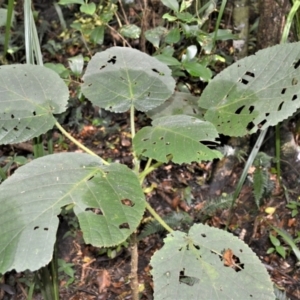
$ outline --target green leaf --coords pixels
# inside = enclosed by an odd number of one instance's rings
[[[194,16],[187,12],[178,12],[177,14],[176,12],[176,17],[180,20],[184,22],[189,23],[197,21],[197,19],[193,17]]]
[[[199,106],[208,110],[204,118],[216,125],[218,131],[226,135],[235,136],[240,136],[255,132],[259,129],[265,129],[269,126],[275,125],[292,115],[299,108],[300,104],[299,98],[300,96],[300,53],[298,50],[300,47],[300,42],[296,43],[279,45],[262,50],[258,52],[254,55],[241,60],[226,69],[215,77],[209,84],[204,91],[199,101]]]
[[[135,25],[136,24],[131,24],[129,25],[123,25],[125,26],[121,27],[120,32],[121,35],[128,38],[137,39],[140,37],[141,32],[141,28]]]
[[[274,235],[270,234],[269,233],[269,237],[272,244],[276,247],[280,246],[280,242],[279,239],[277,239]]]
[[[177,17],[173,16],[168,13],[166,13],[161,17],[164,19],[168,20],[170,22],[176,21],[177,19]]]
[[[162,3],[166,6],[172,10],[176,12],[178,12],[179,8],[179,5],[177,0],[161,0]]]
[[[168,33],[165,38],[165,42],[169,44],[173,44],[179,42],[180,38],[180,32],[179,28],[174,28],[172,29],[168,32]]]
[[[90,35],[90,37],[93,43],[100,45],[102,45],[104,40],[104,32],[105,26],[97,26],[97,27],[93,29]]]
[[[183,0],[181,3],[180,8],[180,12],[184,11],[185,10],[191,6],[193,1],[194,0]]]
[[[180,115],[188,115],[196,117],[199,119],[203,119],[205,112],[200,110],[197,104],[198,97],[194,96],[190,93],[180,92],[175,91],[173,95],[167,100],[163,104],[156,108],[147,112],[147,116],[152,119],[156,119],[165,116]]]
[[[286,251],[284,247],[282,246],[276,246],[275,249],[277,253],[281,255],[285,260],[286,257]]]
[[[80,6],[80,10],[81,12],[86,14],[89,15],[93,15],[95,13],[96,9],[96,4],[92,2],[90,3],[85,3]]]
[[[212,76],[212,73],[210,69],[205,67],[198,63],[190,61],[187,61],[183,62],[183,67],[187,70],[189,74],[195,77],[199,77],[204,81],[206,82],[210,80]]]
[[[232,34],[232,31],[227,29],[218,29],[216,40],[220,40],[224,41],[232,39],[237,39],[238,37],[238,35]],[[213,32],[208,35],[213,39],[215,38],[215,32]]]
[[[65,111],[69,95],[68,89],[64,82],[57,73],[45,67],[34,65],[25,64],[23,65],[6,65],[0,67],[0,91],[1,95],[0,102],[0,144],[17,143],[31,139],[45,133],[54,126],[56,119],[52,116]]]
[[[136,134],[133,140],[133,146],[138,155],[143,155],[161,162],[168,162],[167,155],[172,155],[172,161],[179,164],[184,163],[189,163],[193,161],[209,160],[222,157],[221,153],[215,150],[211,150],[199,141],[214,141],[218,135],[217,132],[212,124],[200,120],[194,117],[183,115],[176,115],[174,116],[169,116],[156,119],[152,122],[153,127],[144,127]]]
[[[60,5],[64,5],[77,4],[81,4],[83,5],[85,3],[84,0],[61,0],[57,3]]]
[[[118,47],[113,47],[105,51],[96,54],[89,63],[85,74],[83,78],[82,92],[93,104],[114,112],[125,112],[133,105],[138,110],[143,111],[147,111],[160,105],[171,96],[175,87],[175,82],[171,75],[171,70],[164,64],[146,54],[134,49]]]
[[[290,246],[294,253],[298,261],[300,261],[300,251],[296,244],[295,243],[293,239],[290,235],[289,233],[282,229],[272,226],[271,226],[283,239],[285,243],[286,243]]]
[[[59,63],[45,63],[44,66],[52,70],[58,74],[61,78],[68,78],[70,76],[70,72],[63,64]]]
[[[181,63],[175,58],[167,55],[161,54],[159,55],[154,56],[156,59],[165,64],[171,66],[181,65]]]
[[[152,43],[155,48],[159,48],[160,41],[161,41],[163,37],[167,34],[167,29],[161,26],[159,26],[152,29],[148,30],[145,32],[145,36],[146,40],[147,40]]]
[[[63,207],[71,203],[74,207],[74,211],[78,218],[85,242],[98,247],[109,247],[120,243],[127,239],[131,233],[135,231],[140,222],[144,212],[145,204],[144,195],[136,175],[124,165],[119,164],[103,165],[101,159],[87,154],[75,153],[60,153],[46,156],[35,160],[20,168],[0,186],[0,204],[1,208],[0,215],[0,273],[4,273],[15,268],[18,273],[27,269],[34,271],[49,263],[51,259],[58,225],[58,215]]]
[[[69,66],[72,72],[75,76],[80,76],[83,70],[84,63],[84,59],[81,53],[80,55],[70,58],[68,58]]]
[[[189,299],[219,299],[226,300],[255,299],[274,300],[273,285],[265,268],[256,255],[244,242],[231,234],[225,231],[200,224],[193,225],[188,234],[177,231],[170,233],[164,241],[165,245],[158,252],[157,250],[151,260],[153,280],[154,280],[154,299],[158,300]],[[236,259],[233,266],[226,265],[223,256],[226,253],[232,253]]]
[[[0,27],[5,26],[6,26],[7,18],[8,10],[6,9],[0,8]],[[15,19],[14,12],[12,12],[11,27],[13,24]]]

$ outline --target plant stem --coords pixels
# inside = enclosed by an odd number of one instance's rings
[[[135,110],[134,105],[131,105],[130,114],[130,122],[131,134],[132,142],[135,135],[135,123],[134,116]],[[133,155],[134,172],[138,175],[139,174],[140,166],[140,161],[138,157],[136,155],[135,151],[132,151]]]
[[[138,248],[136,232],[134,232],[131,236],[131,243],[130,241],[131,247],[130,245],[131,253],[131,273],[130,277],[132,294],[132,299],[135,300],[139,300],[139,291],[138,274],[137,276],[138,270]]]
[[[162,226],[169,232],[173,232],[173,229],[167,225],[165,221],[158,215],[148,202],[146,202],[146,208],[150,213],[160,224]]]
[[[57,121],[55,124],[56,126],[64,136],[65,136],[81,149],[85,151],[87,153],[91,155],[99,157],[96,153],[86,147],[74,138],[66,131],[64,129]],[[109,165],[109,163],[100,157],[102,161],[103,164],[108,165]]]
[[[227,230],[231,220],[232,215],[233,207],[239,195],[242,188],[244,182],[248,173],[249,168],[251,167],[256,156],[264,140],[264,138],[267,132],[268,128],[266,129],[261,131],[259,136],[252,150],[246,163],[241,176],[238,183],[234,193],[233,198],[230,209],[230,214],[228,218],[226,226],[226,230]]]
[[[216,39],[217,41],[218,31],[222,17],[227,3],[227,0],[222,0],[221,6],[219,12],[215,28],[215,33],[213,39],[213,44],[215,47]]]

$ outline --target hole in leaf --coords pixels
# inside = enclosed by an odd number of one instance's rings
[[[156,145],[156,142],[153,142],[153,145]]]
[[[89,181],[93,179],[94,177],[95,176],[91,176],[91,177],[87,179]]]
[[[265,118],[260,124],[261,126],[262,127],[267,121]]]
[[[206,238],[206,235],[205,234],[201,234],[202,237]]]
[[[234,269],[237,272],[242,271],[240,270],[244,269],[244,264],[242,264],[239,258],[235,255],[234,255],[233,251],[229,248],[227,249],[222,251],[222,260],[225,267],[230,267]]]
[[[179,276],[179,282],[185,284],[189,286],[193,286],[194,285],[200,281],[198,278],[189,276],[186,276],[184,270],[182,271],[180,271]]]
[[[198,250],[200,250],[200,247],[199,246],[194,244],[194,247]]]
[[[102,65],[99,69],[101,70],[105,68],[106,66],[107,65]]]
[[[7,132],[9,131],[4,127],[2,127],[3,130]]]
[[[127,199],[123,199],[122,198],[121,203],[126,206],[133,207],[134,205],[134,204],[131,200]]]
[[[92,87],[92,83],[91,83],[87,85],[90,87],[91,85]]]
[[[27,126],[26,125],[25,129],[30,130],[31,130],[31,128]]]
[[[128,223],[126,222],[119,225],[120,230],[121,229],[130,229],[130,227]]]
[[[48,231],[50,229],[46,227],[45,226],[44,231]]]
[[[245,75],[255,78],[255,74],[252,72],[247,71],[245,74]]]
[[[164,76],[164,73],[158,71],[157,69],[153,68],[152,71],[159,74],[160,76]]]
[[[165,138],[163,137],[158,138],[161,140],[162,140]]]
[[[17,127],[17,126],[13,128],[15,132],[16,131],[20,131],[19,130]]]
[[[245,106],[242,106],[238,108],[235,112],[235,114],[240,114]]]
[[[11,118],[14,119],[15,118],[13,114],[11,114]]]
[[[293,95],[292,101],[293,101],[297,99],[297,95]]]
[[[300,65],[300,58],[299,60],[293,63],[295,69],[297,69]]]
[[[114,64],[116,63],[116,56],[114,56],[109,60],[106,62]]]
[[[151,94],[149,91],[147,95],[149,98]]]
[[[142,141],[145,141],[143,142],[150,140],[147,138],[143,138]]]
[[[97,215],[103,215],[102,211],[100,210],[102,209],[96,208],[86,208],[85,211],[89,211]]]
[[[166,142],[165,145],[170,145],[170,142]]]
[[[292,84],[293,86],[298,84],[298,80],[295,78],[292,79]]]
[[[286,88],[283,88],[281,92],[281,94],[285,94],[286,90]]]
[[[33,116],[36,116],[36,112],[34,110],[33,112]]]
[[[34,229],[35,230],[39,229],[39,226],[35,226]]]
[[[283,100],[278,107],[278,111],[281,111],[282,107],[284,103]]]
[[[251,131],[255,126],[255,125],[252,121],[248,123],[247,127],[246,127],[248,131]]]
[[[270,114],[271,113],[265,113],[265,115],[267,118]]]
[[[246,85],[250,82],[249,81],[243,78],[238,81],[245,85]]]
[[[254,106],[251,105],[249,108],[249,113],[251,114],[254,110]]]

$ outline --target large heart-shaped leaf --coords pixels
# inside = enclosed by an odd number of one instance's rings
[[[263,129],[277,124],[292,115],[300,106],[300,42],[296,43],[280,45],[262,50],[252,56],[242,59],[223,71],[212,80],[203,92],[199,102],[200,107],[207,109],[205,119],[213,123],[217,128],[218,132],[232,136],[240,136],[250,133],[256,132],[259,128]]]
[[[82,86],[82,90],[84,94],[92,103],[110,111],[119,112],[126,112],[132,105],[138,110],[143,111],[147,111],[158,106],[171,96],[174,90],[175,82],[171,75],[171,70],[164,64],[152,57],[135,49],[118,47],[113,47],[103,52],[98,53],[93,57],[89,63],[85,74],[83,78],[84,82]]]
[[[209,160],[222,157],[221,153],[215,150],[212,150],[199,141],[214,141],[218,134],[216,130],[212,124],[190,116],[182,115],[177,115],[173,116],[163,117],[154,120],[151,127],[144,127],[136,134],[133,140],[134,149],[139,156],[141,154],[162,162],[167,162],[168,160],[167,156],[172,155],[172,161],[179,164],[184,163],[189,163],[193,161]]]
[[[253,251],[242,241],[228,232],[200,224],[193,225],[188,234],[177,231],[173,232],[164,240],[165,244],[162,249],[156,252],[151,260],[153,280],[154,280],[154,298],[157,300],[190,299],[196,300],[207,299],[222,299],[226,300],[255,299],[274,300],[273,285],[265,268]]]
[[[69,95],[68,88],[60,77],[53,71],[45,67],[34,65],[6,65],[0,67],[0,144],[16,143],[28,140],[46,132],[53,127],[56,121],[52,114],[61,113],[65,111]]]
[[[20,168],[7,180],[0,187],[0,273],[4,273],[9,270],[15,269],[20,272],[26,269],[36,270],[45,265],[51,260],[58,224],[58,216],[62,207],[73,202],[75,213],[79,220],[85,242],[98,246],[106,247],[118,244],[125,240],[136,228],[139,224],[143,214],[145,205],[144,196],[137,177],[130,169],[123,165],[115,163],[108,166],[102,164],[101,159],[87,154],[73,153],[63,153],[46,156],[35,160]]]

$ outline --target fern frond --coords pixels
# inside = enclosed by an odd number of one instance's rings
[[[227,194],[223,194],[219,197],[217,197],[213,199],[208,200],[200,212],[203,215],[211,216],[215,214],[217,210],[222,210],[226,209],[230,207],[232,202],[232,196]]]

